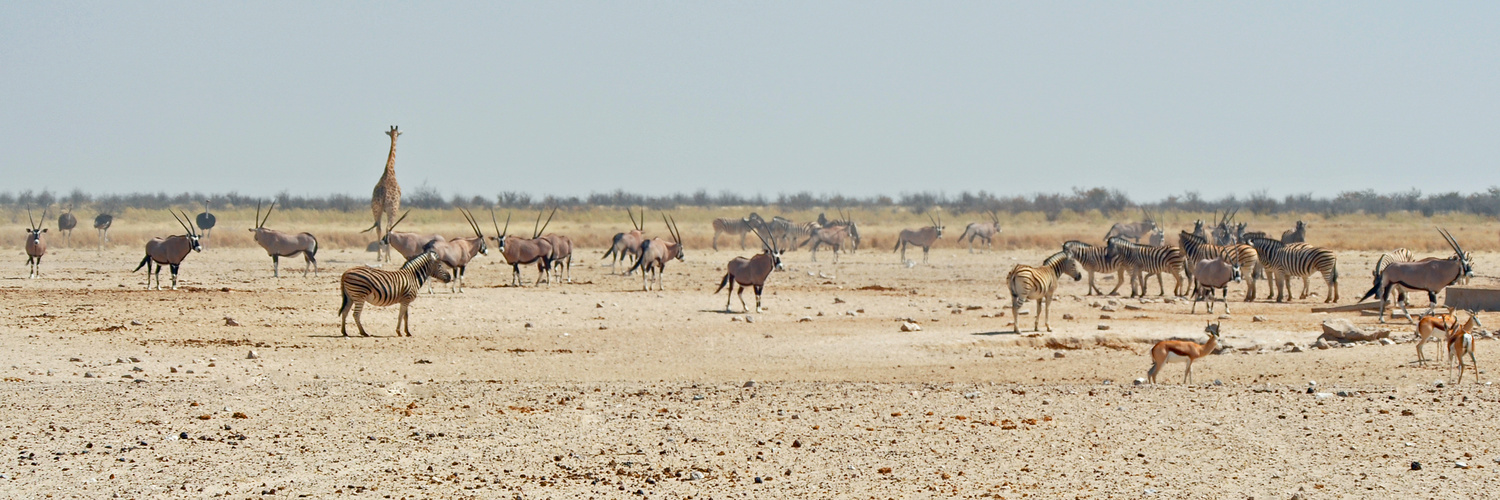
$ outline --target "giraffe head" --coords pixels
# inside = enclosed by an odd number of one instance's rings
[[[389,131],[386,132],[387,135],[391,137],[393,141],[402,133],[398,130],[398,126],[392,126]]]

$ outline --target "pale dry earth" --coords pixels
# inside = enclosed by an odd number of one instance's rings
[[[1245,285],[1232,288],[1232,316],[1222,320],[1226,352],[1195,363],[1195,385],[1181,385],[1182,364],[1166,369],[1160,386],[1134,386],[1149,366],[1149,341],[1171,337],[1199,339],[1208,314],[1188,314],[1188,305],[1118,298],[1115,313],[1101,312],[1082,283],[1064,282],[1047,333],[1011,334],[1004,273],[1016,262],[1038,263],[1046,250],[1002,251],[974,255],[944,247],[910,269],[884,248],[842,256],[840,265],[809,262],[806,251],[788,255],[789,271],[772,275],[764,313],[723,312],[725,295],[712,295],[725,261],[742,252],[689,250],[687,261],[669,263],[664,292],[642,292],[639,276],[617,277],[598,262],[599,249],[581,249],[574,284],[515,288],[499,256],[479,257],[462,295],[441,286],[412,306],[413,338],[393,338],[396,308],[369,308],[364,319],[374,338],[339,335],[337,275],[349,266],[372,263],[372,253],[324,249],[322,276],[303,278],[300,259],[284,259],[282,279],[270,278],[270,261],[258,249],[216,248],[187,258],[180,291],[146,291],[135,247],[104,251],[56,249],[48,257],[41,280],[27,280],[19,257],[0,267],[3,418],[0,496],[16,498],[332,497],[377,498],[769,498],[903,498],[940,496],[1002,498],[1477,498],[1500,486],[1500,439],[1491,433],[1500,393],[1467,379],[1459,388],[1441,365],[1415,366],[1409,325],[1393,324],[1399,344],[1310,350],[1321,320],[1340,316],[1373,327],[1375,318],[1351,313],[1313,314],[1327,290],[1315,277],[1312,298],[1287,304],[1241,302]],[[1341,252],[1341,303],[1350,304],[1368,288],[1372,252]],[[1495,269],[1500,254],[1481,253],[1476,268]],[[921,332],[899,332],[902,318],[921,324]],[[1491,363],[1486,339],[1478,347],[1481,368]],[[1322,392],[1347,396],[1306,394],[1310,379]]]

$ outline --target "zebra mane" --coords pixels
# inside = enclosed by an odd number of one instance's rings
[[[1043,261],[1043,265],[1050,268],[1054,268],[1058,266],[1060,262],[1068,259],[1071,257],[1065,252],[1058,252],[1048,257]]]
[[[419,269],[425,266],[430,262],[437,258],[436,254],[429,248],[425,252],[409,260],[403,264],[401,270],[408,271]]]

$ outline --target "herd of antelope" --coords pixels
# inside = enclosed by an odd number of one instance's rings
[[[1115,295],[1129,277],[1131,298],[1149,294],[1149,278],[1156,276],[1159,296],[1165,295],[1165,274],[1174,277],[1173,296],[1192,296],[1191,315],[1201,300],[1212,315],[1216,292],[1225,312],[1229,314],[1228,287],[1246,282],[1245,302],[1257,300],[1259,278],[1269,281],[1264,300],[1291,301],[1291,278],[1303,279],[1299,300],[1308,299],[1311,275],[1319,274],[1327,287],[1324,303],[1339,300],[1337,259],[1333,251],[1306,243],[1308,225],[1301,221],[1276,239],[1234,221],[1238,210],[1216,215],[1210,226],[1198,219],[1191,231],[1181,230],[1173,246],[1145,208],[1143,221],[1113,224],[1097,245],[1071,239],[1036,266],[1017,264],[1006,274],[1015,333],[1021,333],[1020,308],[1030,301],[1038,303],[1033,329],[1050,331],[1051,302],[1063,274],[1081,282],[1083,272],[1090,276],[1086,295],[1103,294],[1094,281],[1096,273],[1116,275]],[[450,283],[450,292],[462,293],[466,267],[478,255],[488,255],[490,240],[513,270],[511,286],[525,286],[520,266],[535,264],[539,275],[533,285],[572,280],[573,242],[568,236],[545,232],[558,210],[538,212],[530,238],[509,234],[510,213],[502,230],[493,208],[489,211],[495,234],[488,237],[470,210],[458,209],[475,235],[448,239],[439,234],[395,231],[411,212],[397,216],[401,195],[394,168],[398,129],[394,126],[386,133],[392,140],[386,168],[371,197],[375,220],[377,260],[389,260],[392,248],[406,260],[396,272],[358,265],[340,275],[342,331],[347,337],[346,318],[353,311],[360,335],[368,335],[360,322],[363,304],[401,305],[396,334],[410,336],[407,308],[431,279]],[[801,224],[777,215],[768,221],[758,214],[713,220],[712,248],[717,252],[720,235],[738,236],[742,250],[750,233],[761,242],[761,254],[731,259],[715,293],[728,287],[725,310],[731,310],[735,284],[745,312],[744,288],[754,288],[758,312],[768,277],[783,267],[784,252],[808,246],[813,263],[820,247],[829,247],[836,265],[840,253],[857,251],[862,239],[852,215],[840,209],[836,221],[820,214],[816,221]],[[1435,313],[1437,292],[1474,276],[1471,258],[1447,230],[1437,229],[1455,254],[1417,260],[1409,250],[1396,249],[1379,257],[1372,272],[1373,286],[1360,300],[1376,297],[1384,323],[1386,305],[1394,299],[1409,322],[1406,293],[1419,290],[1427,292],[1430,307],[1417,320],[1418,362],[1426,362],[1422,348],[1436,330],[1444,331],[1448,357],[1458,362],[1461,380],[1465,353],[1474,361],[1472,330],[1480,324],[1475,310],[1461,326],[1453,314]],[[670,239],[645,237],[646,213],[626,210],[633,230],[616,234],[604,254],[613,272],[622,262],[635,261],[623,275],[641,271],[643,290],[664,290],[663,275],[668,262],[685,260],[685,245],[674,217],[661,214]],[[161,267],[170,267],[173,290],[177,289],[180,266],[191,253],[200,252],[217,220],[206,201],[203,212],[191,219],[186,212],[168,210],[186,234],[153,238],[145,244],[145,255],[133,272],[147,269],[146,289],[161,289]],[[318,273],[318,240],[312,233],[279,231],[265,227],[276,206],[274,201],[262,216],[258,202],[252,236],[273,260],[273,277],[279,277],[279,258],[303,255],[304,275]],[[1189,364],[1185,379],[1190,378],[1192,360],[1212,352],[1219,334],[1219,324],[1208,325],[1209,342],[1163,341],[1152,348],[1151,382],[1163,364],[1181,359]],[[927,215],[931,225],[900,230],[892,250],[908,268],[907,247],[921,247],[924,264],[945,230],[941,216]],[[47,246],[44,229],[28,208],[29,224],[25,243],[29,279],[39,278]],[[976,238],[989,250],[1001,229],[998,215],[991,210],[986,221],[969,223],[957,240],[973,252]],[[116,216],[105,212],[95,216],[101,251]],[[68,243],[77,220],[69,207],[58,218],[58,229]]]

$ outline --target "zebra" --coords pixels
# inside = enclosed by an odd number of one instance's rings
[[[1306,230],[1308,226],[1304,221],[1298,219],[1293,230],[1288,230],[1283,232],[1281,240],[1284,243],[1300,243],[1305,242]]]
[[[1020,321],[1019,308],[1029,300],[1036,300],[1038,304],[1034,331],[1039,331],[1043,316],[1047,316],[1046,329],[1050,333],[1050,303],[1057,286],[1059,276],[1065,274],[1070,276],[1076,281],[1081,280],[1081,274],[1077,268],[1077,261],[1073,260],[1066,251],[1061,251],[1046,258],[1040,267],[1018,264],[1008,273],[1006,280],[1012,296],[1012,316],[1015,320],[1015,333],[1020,334]]]
[[[828,220],[824,214],[820,213],[817,223],[821,228],[830,228],[843,226],[848,228],[849,237],[852,241],[850,253],[854,253],[859,247],[861,240],[857,225],[853,219],[851,213],[845,213],[841,208],[839,211],[841,219]]]
[[[796,223],[790,220],[780,216],[773,216],[773,219],[764,224],[764,229],[770,238],[777,240],[777,245],[784,248],[792,246],[793,238],[790,236]]]
[[[1338,276],[1336,258],[1332,251],[1318,247],[1302,245],[1288,245],[1276,240],[1257,238],[1252,238],[1252,244],[1261,255],[1260,264],[1271,271],[1277,292],[1276,302],[1283,302],[1283,288],[1288,301],[1290,294],[1290,277],[1303,277],[1304,287],[1298,299],[1306,299],[1309,295],[1309,280],[1311,273],[1320,272],[1329,288],[1325,303],[1337,302],[1339,296],[1337,285]]]
[[[1404,248],[1398,248],[1392,251],[1384,253],[1377,259],[1372,272],[1374,279],[1378,283],[1381,274],[1387,265],[1392,263],[1405,262],[1412,262],[1416,260],[1413,254],[1408,250]],[[1397,293],[1396,298],[1396,303],[1401,304],[1404,310],[1407,303],[1406,289],[1398,284],[1394,288]],[[1408,315],[1407,319],[1410,323],[1413,319]]]
[[[793,250],[798,249],[807,244],[810,238],[826,227],[816,222],[809,222],[800,224],[793,223],[789,225],[783,235],[784,239],[789,240]]]
[[[1179,235],[1179,242],[1188,262],[1195,263],[1200,260],[1212,260],[1216,258],[1221,258],[1226,262],[1241,269],[1254,269],[1259,263],[1259,254],[1253,246],[1245,244],[1212,245],[1185,231],[1181,231]],[[1252,271],[1248,280],[1245,302],[1253,301],[1257,293],[1256,278]],[[1186,265],[1184,269],[1189,279],[1193,278],[1192,271]]]
[[[742,251],[745,247],[745,238],[753,229],[764,223],[763,219],[756,213],[751,213],[748,217],[736,219],[734,218],[718,218],[713,221],[712,225],[714,230],[714,234],[712,242],[712,248],[717,252],[717,240],[720,234],[736,235],[740,236],[740,244]]]
[[[1154,247],[1136,244],[1119,236],[1108,240],[1107,251],[1109,255],[1118,256],[1131,275],[1132,297],[1140,296],[1144,297],[1147,293],[1148,284],[1146,280],[1153,275],[1157,276],[1161,295],[1165,295],[1163,273],[1171,273],[1175,278],[1174,295],[1183,296],[1183,269],[1186,259],[1181,249],[1168,246]],[[1136,288],[1138,282],[1142,288],[1137,296]]]
[[[1104,274],[1115,273],[1117,277],[1117,282],[1115,288],[1107,295],[1117,295],[1120,287],[1125,283],[1124,276],[1126,269],[1118,255],[1109,255],[1107,247],[1096,247],[1080,241],[1073,240],[1064,243],[1062,249],[1084,269],[1089,274],[1089,290],[1085,295],[1106,295],[1095,286],[1094,273]]]
[[[411,336],[408,312],[410,303],[419,296],[419,292],[429,277],[445,282],[451,281],[451,276],[429,244],[425,252],[409,260],[398,271],[387,271],[364,266],[355,267],[343,273],[340,279],[342,302],[340,310],[341,320],[341,331],[347,338],[347,317],[352,310],[360,335],[369,337],[362,325],[361,314],[365,302],[378,306],[401,305],[396,326],[398,338],[404,332],[407,337]]]

